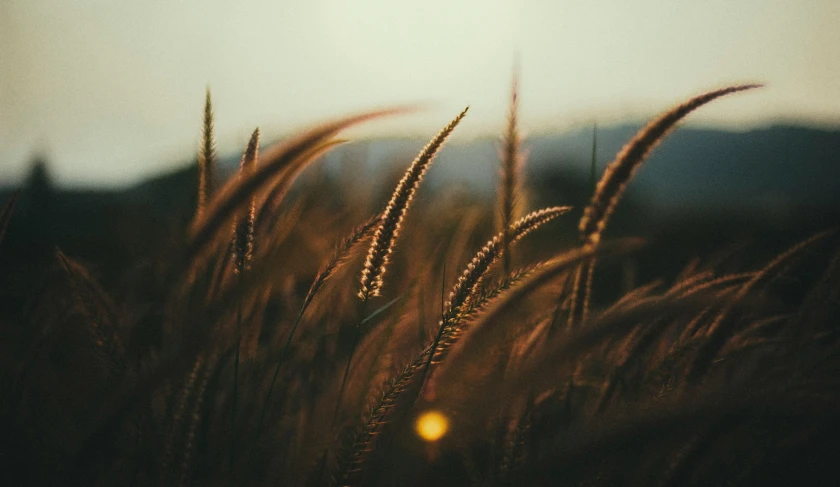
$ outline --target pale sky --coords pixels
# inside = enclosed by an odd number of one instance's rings
[[[425,103],[424,111],[369,124],[348,134],[355,137],[386,134],[430,137],[468,103],[472,111],[458,130],[459,137],[498,133],[503,125],[514,53],[520,56],[523,127],[531,133],[652,115],[689,96],[724,84],[757,81],[769,83],[766,89],[718,100],[690,117],[693,124],[742,128],[783,120],[840,127],[840,0],[479,0],[470,2],[461,0],[238,0],[0,0],[0,184],[17,181],[25,175],[33,152],[45,153],[58,180],[67,184],[128,185],[192,160],[197,149],[205,87],[210,86],[215,101],[219,151],[238,153],[256,125],[271,140],[327,118],[395,104]]]

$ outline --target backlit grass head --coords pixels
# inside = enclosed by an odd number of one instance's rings
[[[422,178],[432,162],[435,156],[446,140],[465,116],[470,107],[467,107],[435,136],[423,149],[409,167],[397,186],[381,217],[380,223],[374,235],[361,276],[361,288],[358,295],[362,300],[366,301],[371,297],[380,295],[384,276],[403,221]]]

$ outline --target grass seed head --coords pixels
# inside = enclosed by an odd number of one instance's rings
[[[361,289],[358,294],[361,299],[366,301],[371,297],[380,295],[383,284],[383,277],[386,271],[394,245],[401,229],[401,225],[423,176],[431,164],[435,156],[446,140],[465,116],[469,108],[467,107],[439,132],[423,149],[410,166],[398,184],[387,206],[382,215],[379,226],[375,232],[361,276]]]
[[[582,243],[589,245],[597,245],[609,218],[629,181],[650,153],[680,120],[699,107],[721,96],[760,87],[759,83],[732,86],[704,93],[685,102],[660,115],[638,132],[630,142],[623,147],[616,157],[607,167],[597,186],[591,201],[579,223],[579,230]]]

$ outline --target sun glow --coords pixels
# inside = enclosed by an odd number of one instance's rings
[[[427,411],[419,416],[416,423],[416,430],[419,436],[426,441],[433,442],[438,440],[444,436],[447,432],[449,427],[447,418],[438,411]]]

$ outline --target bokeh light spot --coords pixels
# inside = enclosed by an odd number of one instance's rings
[[[416,430],[419,436],[426,441],[434,442],[438,440],[446,434],[449,426],[447,418],[439,412],[435,411],[427,411],[419,416],[416,423]]]

